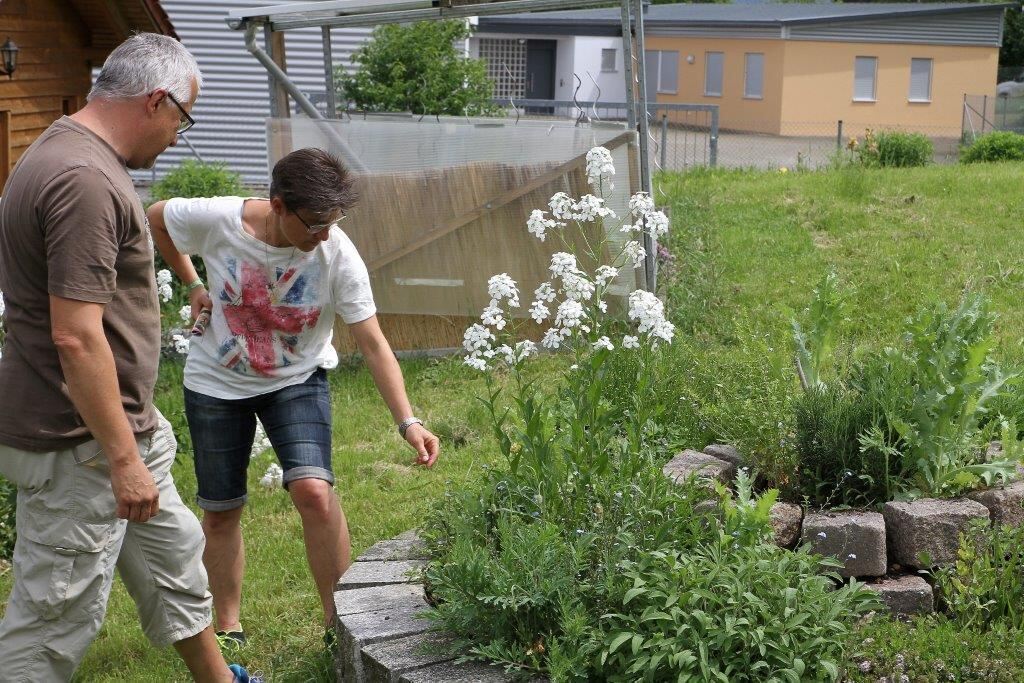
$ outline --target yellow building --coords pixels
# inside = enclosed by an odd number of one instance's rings
[[[858,136],[865,128],[896,127],[942,137],[960,136],[966,95],[994,95],[1004,12],[1017,4],[908,4],[685,4],[649,6],[644,13],[648,100],[718,105],[721,129],[784,135],[818,135],[842,122],[845,133]],[[559,38],[558,47],[565,41],[620,36],[619,9],[607,9],[480,18],[478,37],[499,36],[509,39]],[[605,53],[603,62],[614,63],[614,58]],[[564,74],[555,74],[550,80],[566,79]]]

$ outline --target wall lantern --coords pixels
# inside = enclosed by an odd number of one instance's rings
[[[686,56],[686,62],[689,64],[693,64],[695,60],[695,59],[694,55],[690,54]]]
[[[0,56],[2,56],[2,69],[0,69],[0,75],[8,75],[9,78],[13,78],[13,73],[17,66],[17,57],[19,49],[9,36],[0,48]]]

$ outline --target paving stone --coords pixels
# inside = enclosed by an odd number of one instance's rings
[[[712,444],[707,446],[703,449],[703,453],[707,454],[732,464],[737,468],[743,465],[743,459],[739,451],[734,446],[726,444]]]
[[[989,520],[989,511],[983,504],[967,499],[953,499],[947,500],[924,499],[912,502],[889,502],[883,508],[890,551],[895,562],[907,567],[926,568],[918,557],[925,552],[934,566],[955,562],[960,532],[967,532],[970,522],[977,519]]]
[[[774,533],[774,540],[777,545],[784,548],[793,548],[796,544],[800,537],[803,517],[803,508],[798,505],[787,503],[775,503],[770,510],[770,520]]]
[[[454,660],[457,655],[447,653],[452,639],[433,632],[427,632],[369,645],[362,650],[363,671],[366,683],[398,683],[403,674],[432,665]]]
[[[418,530],[414,528],[400,534],[393,539],[392,540],[400,541],[405,540],[420,540]]]
[[[335,608],[339,616],[395,608],[404,608],[426,604],[423,585],[418,583],[405,583],[335,591],[334,596]]]
[[[823,556],[836,558],[845,565],[837,571],[843,577],[883,576],[887,570],[887,551],[885,522],[882,515],[876,512],[842,511],[843,512],[811,513],[804,518],[802,528],[802,541],[810,546],[813,551]]]
[[[362,650],[368,645],[425,632],[431,627],[430,622],[415,615],[431,608],[424,603],[416,607],[400,609],[396,608],[339,616],[338,621],[339,643],[339,652],[341,680],[354,683],[363,682]]]
[[[699,478],[716,479],[724,483],[730,483],[734,476],[736,468],[733,464],[720,459],[714,456],[688,449],[678,454],[663,467],[663,473],[677,483],[684,482],[692,473]]]
[[[991,519],[994,524],[1017,526],[1024,524],[1024,481],[1016,481],[1004,487],[969,493],[969,498],[982,504],[989,510]]]
[[[423,560],[401,560],[399,561],[376,561],[354,562],[340,579],[337,588],[341,590],[345,590],[392,584],[411,583],[419,580],[418,570],[426,564]]]
[[[895,615],[910,615],[930,613],[934,611],[934,598],[932,586],[922,577],[911,575],[892,577],[886,577],[876,583],[867,583],[866,587],[879,593],[882,600]]]
[[[459,664],[450,662],[439,664],[408,672],[399,679],[400,683],[506,683],[513,680],[502,668],[475,662],[470,662]]]
[[[425,543],[418,539],[407,539],[403,540],[394,539],[377,542],[357,558],[355,562],[378,561],[413,560],[423,560],[428,559]]]

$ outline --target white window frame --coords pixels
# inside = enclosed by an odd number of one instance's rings
[[[908,97],[908,101],[912,103],[930,103],[932,100],[932,87],[934,68],[934,60],[931,58],[911,58],[910,71],[910,79]],[[927,92],[924,98],[914,97],[914,62],[927,62],[928,67],[927,74]]]
[[[744,54],[744,99],[764,100],[764,76],[765,54],[762,52],[749,52]],[[759,78],[760,86],[760,92],[756,94],[752,94],[749,87],[750,81],[750,58],[755,56],[760,58],[760,74]]]
[[[704,97],[722,97],[724,89],[725,76],[724,78],[725,53],[721,51],[705,51]],[[717,55],[721,58],[718,64],[719,68],[718,79],[718,92],[710,90],[709,86],[710,82],[712,60],[711,55]]]
[[[615,48],[601,48],[601,73],[610,73],[618,71],[618,50]],[[606,63],[606,58],[610,52],[611,54],[611,66],[609,67]]]
[[[878,56],[858,55],[855,60],[853,75],[853,102],[877,102]],[[857,87],[857,65],[862,60],[872,60],[873,70],[871,78],[872,92],[870,98],[858,96]]]

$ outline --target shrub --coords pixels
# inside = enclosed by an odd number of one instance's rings
[[[862,164],[871,167],[907,167],[924,166],[931,162],[933,157],[933,146],[931,140],[920,133],[909,133],[897,131],[882,131],[875,133],[869,130],[865,135],[863,142],[858,144],[856,150]]]
[[[1008,161],[1024,161],[1024,135],[1009,131],[996,131],[979,136],[974,142],[961,150],[960,161],[965,163]]]
[[[386,24],[375,28],[370,41],[352,55],[352,61],[359,66],[351,75],[342,66],[336,69],[335,80],[341,102],[352,101],[358,109],[379,112],[407,112],[430,115],[453,115],[497,113],[501,109],[491,102],[493,88],[483,60],[466,58],[456,46],[471,36],[471,28],[461,20],[424,21],[407,24]]]
[[[621,565],[611,597],[614,611],[600,621],[604,636],[600,658],[602,676],[609,681],[832,681],[838,680],[845,646],[857,617],[878,605],[876,596],[856,581],[835,589],[832,576],[820,573],[828,564],[802,550],[787,551],[768,543],[736,548],[716,543],[687,552],[677,549],[649,551]]]
[[[1024,614],[1020,607],[1024,598],[1024,528],[1001,525],[991,526],[985,521],[971,525],[967,534],[961,534],[956,563],[935,571],[935,582],[940,602],[956,622],[963,627],[978,630],[986,630],[997,624],[1018,629],[1024,628]]]
[[[150,204],[176,197],[190,197],[239,196],[243,191],[240,175],[228,169],[225,163],[205,163],[190,159],[184,161],[175,169],[151,186],[150,191]]]

